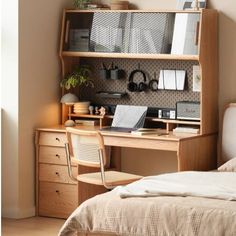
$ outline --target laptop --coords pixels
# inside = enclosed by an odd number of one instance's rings
[[[140,128],[143,128],[147,111],[148,107],[146,106],[139,106],[121,105],[117,105],[111,126],[112,127],[106,127],[101,129],[102,131],[106,131],[125,132],[130,132],[136,130]]]

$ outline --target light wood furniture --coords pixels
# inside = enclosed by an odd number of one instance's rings
[[[124,60],[139,59],[155,60],[188,61],[194,61],[198,63],[200,67],[201,82],[200,103],[200,122],[186,122],[186,124],[200,128],[200,134],[209,134],[217,132],[218,128],[218,103],[217,105],[218,94],[218,30],[217,11],[212,9],[204,9],[199,11],[151,10],[114,10],[110,11],[102,10],[64,10],[62,22],[62,26],[60,44],[60,55],[62,66],[62,77],[72,70],[74,64],[79,63],[81,58],[96,58],[101,61],[104,58],[120,58]],[[169,54],[125,53],[124,52],[118,53],[107,53],[90,51],[86,52],[81,51],[71,51],[68,49],[69,45],[69,33],[70,29],[80,29],[91,28],[93,17],[95,13],[124,13],[128,14],[145,13],[164,13],[175,14],[179,13],[188,14],[199,14],[200,20],[199,24],[196,25],[196,37],[195,42],[198,46],[198,53],[195,55],[177,55]],[[149,118],[154,122],[161,123],[165,122],[167,131],[170,131],[178,125],[183,123],[179,120],[171,120],[165,121],[153,118]],[[66,107],[62,105],[62,123],[67,119],[68,111]],[[77,114],[72,114],[72,117],[81,117]]]
[[[37,215],[44,216],[52,216],[60,218],[66,218],[80,203],[96,194],[102,193],[106,191],[104,187],[80,182],[77,184],[70,180],[67,170],[64,143],[66,143],[66,129],[62,124],[54,127],[37,129],[36,134],[36,193]],[[211,170],[216,168],[216,163],[217,151],[216,147],[217,143],[217,134],[201,135],[189,134],[175,135],[171,133],[167,135],[159,135],[155,134],[142,136],[136,136],[129,133],[123,133],[103,131],[101,133],[104,140],[104,145],[112,147],[111,154],[111,162],[110,166],[116,170],[120,171],[121,167],[120,158],[121,154],[120,147],[126,147],[156,150],[172,151],[176,153],[178,171],[197,170]],[[74,175],[79,174],[83,174],[93,172],[97,172],[98,168],[93,169],[86,167],[80,166],[77,173],[74,166]],[[86,126],[77,126],[78,130],[93,131],[97,131],[100,127]],[[147,162],[147,165],[152,163]]]
[[[78,130],[80,129],[70,128],[66,128],[66,132],[68,143],[66,143],[66,151],[68,167],[68,172],[72,180],[76,180],[85,183],[97,185],[102,185],[107,189],[112,189],[117,186],[121,185],[125,185],[140,179],[142,178],[142,176],[136,175],[131,174],[118,171],[110,171],[112,170],[104,171],[107,165],[109,169],[110,159],[110,155],[108,156],[104,145],[104,141],[103,137],[100,132],[96,131]],[[75,177],[74,178],[71,162],[80,165],[90,167],[95,167],[100,168],[100,172],[88,173],[84,174],[80,174]]]
[[[112,161],[111,166],[120,171],[120,152],[121,147],[141,148],[145,149],[171,151],[175,152],[178,163],[178,171],[193,170],[208,170],[216,168],[216,160],[218,119],[218,34],[217,11],[208,9],[199,11],[161,11],[152,10],[148,11],[140,10],[103,11],[95,10],[64,10],[62,24],[59,53],[62,65],[62,76],[64,76],[72,71],[73,66],[79,63],[82,58],[96,58],[100,63],[103,58],[119,58],[123,60],[142,59],[160,61],[170,61],[186,63],[191,62],[196,62],[200,67],[201,86],[200,87],[200,121],[191,121],[169,120],[153,118],[148,118],[151,122],[155,122],[161,126],[164,124],[168,135],[156,135],[134,136],[130,134],[121,133],[101,132],[105,145],[112,146]],[[135,53],[117,53],[87,52],[69,51],[69,37],[70,29],[86,29],[91,27],[94,13],[125,13],[129,14],[142,13],[184,13],[199,14],[200,19],[199,26],[196,26],[196,43],[198,46],[198,53],[194,55],[183,55]],[[36,140],[37,154],[36,171],[37,191],[36,195],[38,215],[44,215],[62,217],[68,216],[68,212],[72,210],[77,205],[89,197],[105,191],[104,187],[97,186],[81,183],[76,184],[71,181],[66,173],[61,171],[66,169],[65,154],[63,148],[62,140],[66,141],[65,127],[61,126],[56,127],[37,129]],[[175,135],[171,132],[176,126],[181,124],[194,126],[200,128],[200,134],[195,135],[191,134],[183,134]],[[84,174],[90,172],[97,172],[96,168],[91,170],[91,168],[78,166],[78,174]],[[62,123],[64,123],[68,116],[68,108],[62,104]],[[112,120],[112,116],[99,117],[99,116],[94,118],[100,119],[100,126],[103,125],[103,118]],[[67,195],[62,198],[58,193],[58,187],[61,187],[60,191],[66,191]],[[95,130],[99,127],[84,127],[79,129],[91,130]],[[56,155],[63,155],[63,161],[58,160]],[[74,118],[83,116],[76,114],[69,114]],[[50,202],[44,199],[49,193],[50,195]],[[86,114],[83,118],[91,117]],[[54,200],[54,205],[49,203]],[[60,176],[57,174],[60,170]]]
[[[66,137],[65,133],[52,130],[51,132],[43,131],[37,131],[35,140],[36,144],[36,197],[37,215],[64,218],[68,217],[71,213],[78,205],[78,187],[77,183],[73,182],[68,175],[67,171],[67,167],[66,156],[64,145],[66,141]],[[75,174],[78,172],[76,164],[73,167],[73,171]]]

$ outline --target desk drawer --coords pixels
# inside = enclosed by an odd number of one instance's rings
[[[75,210],[78,205],[78,186],[76,185],[60,184],[56,183],[52,183],[40,182],[39,185],[39,207],[38,211],[40,216],[46,216],[62,218],[66,218]]]
[[[68,174],[67,166],[54,165],[48,164],[39,164],[39,181],[55,182],[59,183],[76,184],[76,182],[72,181]],[[72,171],[75,177],[77,176],[78,172],[77,167],[72,167]]]
[[[39,148],[39,162],[42,163],[56,164],[63,165],[67,165],[66,156],[65,148],[59,147],[41,146]],[[74,166],[76,166],[75,164]]]
[[[39,145],[53,146],[64,147],[66,142],[67,142],[66,134],[65,133],[51,132],[40,132],[39,139]]]

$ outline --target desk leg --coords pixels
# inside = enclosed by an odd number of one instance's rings
[[[112,148],[111,151],[111,168],[115,168],[116,171],[121,171],[121,147],[110,147]]]
[[[215,133],[214,135],[210,135],[197,137],[193,137],[193,138],[180,141],[179,146],[179,150],[177,155],[178,157],[178,171],[182,171],[193,170],[203,171],[212,170],[216,168],[217,164],[217,136]]]

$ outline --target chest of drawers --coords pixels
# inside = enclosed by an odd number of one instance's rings
[[[36,134],[36,203],[37,215],[41,216],[45,216],[61,218],[67,218],[73,211],[78,205],[78,183],[71,180],[68,174],[67,168],[66,155],[64,145],[66,141],[66,136],[65,132],[61,131],[41,129],[37,129]],[[78,172],[78,167],[76,165],[72,167],[75,176]]]

